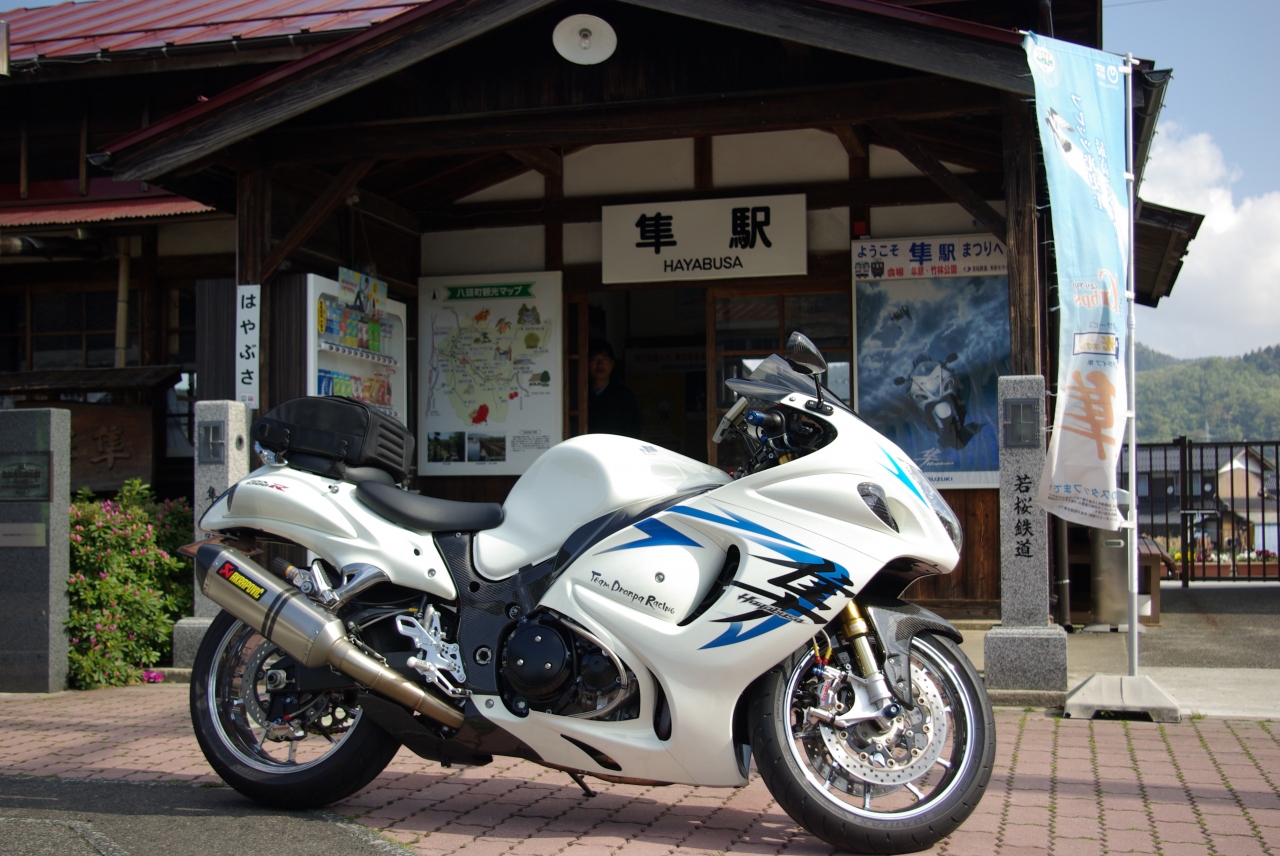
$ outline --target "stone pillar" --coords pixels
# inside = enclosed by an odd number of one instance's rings
[[[65,627],[68,612],[67,587],[69,560],[70,411],[62,409],[0,409],[0,692],[61,692],[66,686],[68,643]]]
[[[248,475],[250,470],[251,444],[247,407],[239,401],[197,401],[195,419],[197,427],[193,508],[196,525],[194,536],[196,540],[206,537],[199,529],[199,520],[223,492]],[[205,632],[220,608],[201,593],[197,587],[195,593],[194,617],[181,619],[174,627],[173,658],[175,667],[191,667]]]
[[[985,680],[989,690],[1067,691],[1066,634],[1061,627],[1049,624],[1048,514],[1035,501],[1045,460],[1044,379],[1039,375],[999,377],[999,437],[1001,566],[1001,625],[988,632],[985,641]]]

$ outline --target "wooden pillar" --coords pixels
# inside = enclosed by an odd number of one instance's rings
[[[869,147],[865,131],[859,127],[843,125],[832,129],[845,147],[849,161],[849,180],[853,182],[870,178],[869,155]],[[857,193],[851,190],[849,217],[849,230],[851,241],[870,234],[869,222],[870,208],[864,204],[858,204]]]
[[[84,196],[88,194],[88,175],[87,171],[88,163],[88,143],[89,107],[87,102],[82,109],[79,134],[78,181],[79,195]]]
[[[701,191],[707,191],[713,189],[714,185],[713,156],[713,137],[707,136],[694,137],[694,167],[695,189]]]
[[[131,238],[127,236],[118,236],[117,241],[117,297],[114,348],[114,367],[119,368],[125,367],[127,363],[127,327],[129,298]]]
[[[1033,105],[1022,96],[1003,92],[1002,98],[1006,207],[1011,349],[1011,373],[1015,375],[1044,374],[1041,358],[1040,297],[1037,259],[1038,255],[1034,156],[1036,147],[1036,137]]]
[[[269,173],[265,169],[251,167],[240,169],[237,174],[237,265],[236,283],[244,285],[262,284],[263,263],[270,249],[271,215],[271,181]],[[271,380],[270,361],[275,351],[266,335],[260,337],[259,352],[259,407],[265,411],[271,404]],[[271,301],[268,287],[261,290],[260,319],[262,330],[270,326]]]
[[[261,284],[262,264],[268,252],[270,239],[271,185],[269,173],[265,169],[250,168],[240,170],[237,175],[237,283],[246,285]]]
[[[138,265],[139,303],[139,365],[162,365],[167,363],[165,298],[157,277],[158,251],[158,232],[155,226],[143,228],[141,239],[141,255]]]
[[[25,114],[20,122],[19,129],[19,195],[22,200],[26,200],[29,195],[29,120]]]
[[[557,219],[548,221],[544,228],[544,269],[548,271],[563,269],[563,249],[564,241],[563,222]],[[556,152],[558,168],[549,170],[544,175],[544,191],[547,199],[559,199],[563,197],[563,157],[560,152]]]

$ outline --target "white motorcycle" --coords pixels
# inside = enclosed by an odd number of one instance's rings
[[[961,635],[942,618],[897,598],[914,579],[954,569],[963,538],[956,516],[913,463],[816,381],[827,365],[809,339],[793,333],[786,358],[770,356],[747,378],[726,381],[740,397],[713,438],[745,444],[748,462],[735,476],[633,438],[605,435],[578,436],[546,451],[517,482],[504,505],[443,501],[400,489],[414,446],[404,427],[347,398],[294,399],[254,423],[265,464],[218,499],[199,524],[214,537],[189,546],[203,593],[224,608],[206,635],[195,664],[191,695],[195,731],[209,763],[229,784],[257,801],[292,808],[322,806],[359,790],[383,770],[401,745],[442,764],[485,765],[496,754],[523,758],[566,772],[590,795],[584,774],[612,782],[737,787],[748,784],[752,758],[772,795],[796,822],[834,846],[859,852],[900,853],[927,848],[960,826],[985,792],[994,759],[994,722],[982,682],[958,646]],[[302,546],[312,561],[299,568],[278,557],[266,569],[252,559],[262,541]]]

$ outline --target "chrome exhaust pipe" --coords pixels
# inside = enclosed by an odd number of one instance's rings
[[[273,642],[305,666],[312,668],[327,664],[370,689],[449,727],[459,728],[465,719],[460,711],[365,653],[349,640],[342,620],[319,607],[302,593],[270,573],[237,549],[211,541],[200,544],[194,552],[197,578],[201,590],[207,597]]]

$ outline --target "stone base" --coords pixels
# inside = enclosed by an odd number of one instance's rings
[[[1095,674],[1069,694],[1064,705],[1064,713],[1072,718],[1089,719],[1097,712],[1130,713],[1147,713],[1154,722],[1178,723],[1181,717],[1177,702],[1147,675],[1123,676]]]
[[[1056,691],[1004,689],[988,689],[986,694],[994,707],[1009,707],[1024,708],[1028,707],[1047,710],[1057,710],[1063,707],[1067,693]]]
[[[191,668],[194,664],[195,658],[203,638],[213,619],[204,617],[190,617],[181,619],[173,627],[173,666],[179,668]]]
[[[1059,626],[1040,627],[996,627],[986,634],[984,648],[984,672],[986,687],[995,690],[1036,690],[1065,692],[1067,688],[1067,643],[1065,631]]]

